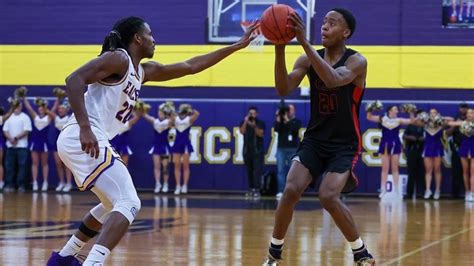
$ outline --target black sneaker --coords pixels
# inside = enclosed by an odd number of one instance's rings
[[[366,251],[358,254],[359,253],[354,254],[354,261],[356,266],[374,266],[376,265],[375,260],[372,255]]]

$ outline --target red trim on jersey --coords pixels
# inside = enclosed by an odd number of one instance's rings
[[[362,150],[362,139],[360,131],[359,117],[358,116],[357,109],[360,105],[363,92],[363,88],[359,87],[355,87],[353,93],[353,99],[354,103],[352,105],[352,116],[355,129],[357,135],[358,143],[357,151],[353,159],[352,164],[352,175],[355,181],[357,187],[359,182],[357,177],[354,173],[353,170],[359,158],[359,156]]]

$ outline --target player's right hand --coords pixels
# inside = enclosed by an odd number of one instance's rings
[[[80,132],[80,136],[79,134],[82,149],[85,153],[90,155],[93,158],[97,159],[99,156],[100,151],[99,148],[98,142],[96,137],[92,131],[90,126],[88,127],[81,127]]]

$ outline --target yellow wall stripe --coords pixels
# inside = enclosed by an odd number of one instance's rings
[[[369,70],[367,86],[374,88],[474,88],[474,47],[458,46],[350,46],[366,56],[369,63]],[[101,47],[97,45],[0,45],[0,85],[64,85],[64,78],[75,69],[97,55]],[[273,63],[274,59],[273,46],[267,45],[261,53],[248,50],[242,50],[226,59],[216,66],[196,75],[166,82],[148,84],[159,86],[195,86],[218,87],[224,86],[241,87],[270,87],[274,85],[273,76]],[[215,45],[165,45],[156,47],[155,60],[165,64],[182,61],[195,56],[215,50],[223,46]],[[291,45],[287,47],[287,66],[291,68],[295,60],[303,51],[300,46]]]

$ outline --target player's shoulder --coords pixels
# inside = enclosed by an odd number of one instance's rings
[[[99,56],[99,59],[110,64],[116,64],[120,66],[128,66],[129,61],[129,57],[127,53],[120,49],[116,49],[118,50],[104,52],[104,53]]]
[[[367,66],[367,61],[366,57],[363,56],[360,52],[354,51],[354,53],[348,57],[348,62],[349,60],[355,63],[358,63],[364,66]]]

